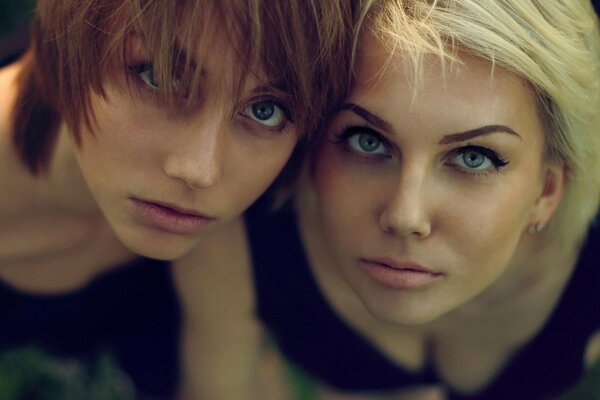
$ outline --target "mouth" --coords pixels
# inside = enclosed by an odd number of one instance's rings
[[[159,230],[181,235],[191,235],[200,231],[210,224],[217,218],[193,210],[166,203],[131,198],[134,206],[137,217],[143,224]]]
[[[445,274],[413,262],[402,262],[387,258],[361,258],[360,262],[370,276],[377,282],[392,289],[399,290],[415,289],[425,287],[441,279]]]

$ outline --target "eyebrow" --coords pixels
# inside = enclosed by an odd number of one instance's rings
[[[464,141],[476,137],[489,134],[501,132],[507,133],[520,138],[522,137],[514,130],[508,126],[495,124],[497,125],[489,125],[457,133],[446,135],[440,140],[439,144],[446,144]],[[336,112],[345,110],[353,112],[377,128],[388,132],[393,131],[391,124],[361,107],[353,103],[345,103],[336,109]]]
[[[337,112],[345,110],[350,111],[356,114],[365,120],[372,125],[380,129],[388,132],[393,131],[392,127],[389,123],[375,115],[363,108],[353,103],[344,103],[334,111]]]
[[[515,136],[521,139],[520,135],[510,127],[503,125],[487,125],[479,128],[468,130],[463,132],[446,135],[438,144],[447,144],[457,142],[465,141],[472,138],[484,135],[501,132],[507,133]]]
[[[270,82],[272,83],[267,82],[266,84],[260,84],[250,90],[250,93],[255,94],[268,94],[273,95],[279,97],[283,100],[288,101],[290,96],[286,91],[282,89],[283,83],[279,84],[279,82]]]
[[[197,61],[195,56],[190,56],[187,51],[176,42],[173,45],[173,57],[172,61],[173,65],[178,66],[183,63],[189,59],[189,67],[193,70],[198,69]],[[200,73],[202,77],[206,76],[207,72],[203,67]]]

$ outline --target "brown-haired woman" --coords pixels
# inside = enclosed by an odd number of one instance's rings
[[[59,354],[90,357],[100,346],[109,346],[142,392],[156,397],[173,393],[177,368],[178,310],[167,261],[192,265],[204,239],[237,229],[239,215],[273,182],[302,140],[316,129],[318,117],[341,98],[348,78],[339,66],[348,63],[350,3],[326,0],[298,1],[212,1],[104,0],[70,1],[40,1],[33,24],[31,48],[18,61],[0,69],[0,296],[2,302],[0,350],[35,343]]]

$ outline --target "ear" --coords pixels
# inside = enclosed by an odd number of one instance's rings
[[[562,164],[549,164],[545,167],[542,190],[534,205],[530,223],[543,226],[547,225],[560,203],[566,183],[567,175],[566,165]]]

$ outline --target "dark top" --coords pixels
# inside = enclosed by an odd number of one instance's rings
[[[53,356],[74,359],[94,366],[100,353],[108,352],[133,381],[139,394],[159,398],[173,395],[178,374],[178,340],[180,321],[180,312],[168,263],[139,257],[134,261],[103,274],[81,289],[66,294],[50,295],[29,294],[18,290],[0,280],[0,351],[33,345],[39,346]]]
[[[408,386],[440,382],[431,366],[420,373],[410,373],[395,364],[377,349],[364,337],[344,322],[333,310],[320,292],[306,259],[292,205],[288,204],[278,211],[270,214],[265,203],[258,202],[245,216],[254,265],[254,275],[259,317],[268,328],[286,357],[314,378],[334,388],[352,392],[399,389]],[[582,376],[586,342],[592,333],[600,328],[600,265],[592,247],[600,238],[597,228],[592,230],[575,271],[557,307],[542,330],[513,356],[491,385],[475,396],[463,396],[449,392],[450,399],[544,399],[562,392]]]

